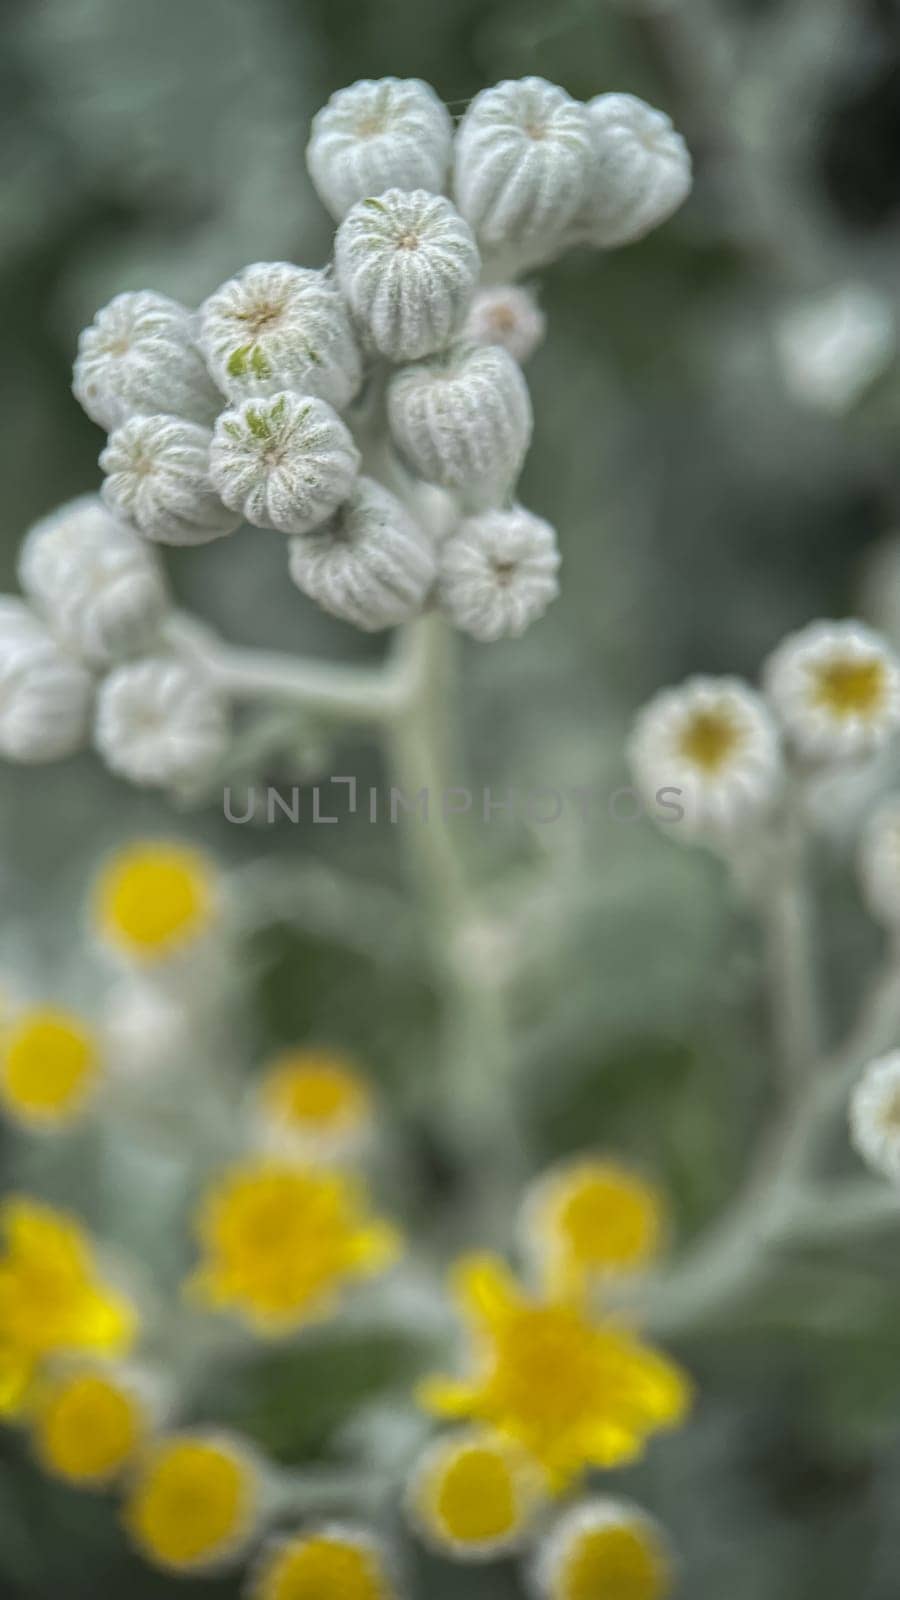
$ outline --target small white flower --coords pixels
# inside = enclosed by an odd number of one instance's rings
[[[450,161],[453,131],[450,115],[432,88],[421,80],[388,78],[380,80],[363,80],[333,94],[327,105],[314,116],[306,163],[318,194],[334,217],[339,221],[356,201],[392,189],[423,189],[440,192],[444,189]]]
[[[388,387],[388,411],[391,430],[398,447],[421,476],[446,488],[505,492],[515,481],[527,452],[533,423],[529,391],[518,364],[499,346],[456,346],[444,355],[398,370]]]
[[[67,653],[23,603],[9,596],[0,599],[0,757],[25,764],[48,762],[74,753],[85,741],[94,683],[86,667]]]
[[[142,652],[154,638],[169,605],[164,577],[154,553],[130,528],[107,511],[98,496],[87,495],[67,503],[34,525],[26,536],[20,554],[18,571],[22,587],[62,642],[94,665],[103,666],[120,657]]]
[[[209,459],[212,481],[224,501],[254,526],[301,534],[321,523],[349,496],[358,473],[360,456],[349,430],[331,406],[319,398],[282,393],[272,397],[246,401],[239,407],[222,413],[217,423]]]
[[[192,668],[172,659],[152,658],[116,668],[100,685],[94,740],[110,770],[142,787],[168,787],[199,780],[212,771],[225,754],[229,736],[228,709],[214,687]]]
[[[860,875],[864,898],[872,915],[887,927],[900,932],[900,796],[894,795],[883,804],[869,821],[862,838],[859,857]]]
[[[518,285],[510,284],[484,287],[476,292],[463,332],[463,340],[476,344],[495,344],[501,346],[520,364],[524,364],[544,339],[546,319],[531,291]]]
[[[635,242],[663,223],[684,203],[692,187],[692,162],[687,146],[667,115],[630,94],[614,93],[597,96],[587,105],[593,151],[587,199],[579,217],[579,229],[589,244],[606,249]]]
[[[890,364],[897,347],[896,319],[891,297],[869,285],[851,281],[823,295],[795,304],[780,316],[775,327],[776,350],[786,386],[796,400],[809,407],[837,416],[849,411]]]
[[[146,539],[172,545],[201,545],[234,532],[241,519],[227,510],[212,487],[209,476],[210,430],[168,414],[134,417],[113,432],[98,461],[107,475],[102,490],[103,500],[112,512],[130,522]]]
[[[396,189],[357,202],[341,223],[335,238],[335,267],[340,284],[367,344],[394,362],[417,359],[445,347],[457,331],[467,311],[479,275],[480,257],[471,231],[449,200],[422,190],[407,192]]]
[[[520,507],[507,511],[490,511],[465,519],[440,548],[438,598],[442,610],[456,626],[483,642],[521,635],[533,621],[540,617],[558,594],[557,573],[560,561],[554,527]]]
[[[734,678],[695,677],[679,687],[660,692],[639,714],[630,740],[629,757],[635,782],[652,813],[660,803],[660,796],[671,805],[680,804],[685,815],[673,824],[679,838],[723,837],[757,824],[772,806],[780,786],[782,768],[777,731],[764,702],[749,686]]]
[[[671,1592],[674,1565],[668,1541],[658,1523],[632,1502],[599,1496],[575,1504],[562,1514],[538,1549],[531,1571],[532,1589],[538,1600],[582,1600],[586,1594],[613,1598],[628,1593],[644,1600],[664,1600]]]
[[[849,1117],[851,1141],[857,1151],[870,1168],[895,1183],[900,1183],[900,1051],[895,1051],[867,1065],[855,1087],[850,1098]]]
[[[560,88],[536,76],[503,82],[478,94],[462,119],[456,138],[454,193],[461,213],[472,226],[480,244],[488,248],[519,244],[549,246],[574,218],[586,196],[592,152],[588,111]]]
[[[330,613],[370,632],[393,626],[418,613],[435,578],[435,557],[432,545],[397,498],[373,479],[360,476],[349,500],[321,527],[290,541],[290,574],[298,587]]]
[[[147,291],[116,295],[81,335],[74,370],[73,392],[90,418],[109,431],[136,415],[164,412],[198,422],[210,423],[222,405],[194,339],[195,318],[187,308],[164,296]]]
[[[802,759],[817,763],[852,761],[874,755],[900,728],[900,663],[882,636],[857,621],[816,622],[785,639],[764,665],[765,690],[777,716]]]
[[[330,274],[281,262],[251,264],[207,298],[198,313],[200,342],[219,387],[234,403],[252,395],[272,395],[286,390],[305,395],[316,395],[341,410],[359,390],[362,377],[361,358],[344,301]]]

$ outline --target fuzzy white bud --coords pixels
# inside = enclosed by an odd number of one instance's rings
[[[669,219],[685,201],[692,187],[692,161],[685,142],[666,114],[629,94],[614,93],[597,96],[587,104],[593,150],[587,198],[579,219],[582,237],[597,248],[612,248],[636,241]]]
[[[107,508],[133,525],[148,540],[174,545],[201,545],[233,532],[241,520],[225,508],[209,481],[209,454],[212,435],[206,427],[168,415],[134,417],[112,433],[98,463],[107,475],[101,492]]]
[[[290,547],[290,573],[297,587],[320,604],[324,610],[369,632],[399,624],[419,612],[436,575],[433,545],[394,495],[371,478],[360,476],[351,497],[324,526],[304,536],[292,539]]]
[[[84,665],[67,654],[25,604],[12,597],[0,598],[0,757],[27,764],[47,762],[72,754],[85,740],[93,687],[92,677]]]
[[[111,770],[135,784],[147,787],[169,787],[199,780],[212,771],[226,752],[229,734],[227,705],[212,685],[194,668],[161,656],[123,665],[109,674],[99,689],[94,737],[97,748]]]
[[[480,272],[480,257],[471,231],[449,200],[420,190],[409,193],[397,189],[357,202],[342,222],[335,238],[335,263],[338,279],[366,343],[392,361],[414,360],[443,348],[454,336],[466,313]]]
[[[849,1102],[849,1118],[851,1143],[869,1167],[895,1184],[900,1184],[900,1051],[894,1051],[867,1064],[854,1088]]]
[[[392,189],[423,189],[439,192],[444,189],[451,157],[453,125],[448,112],[431,87],[421,80],[388,78],[381,80],[363,80],[336,92],[313,120],[306,161],[313,182],[324,204],[336,219],[342,218],[357,200]]]
[[[255,526],[298,535],[325,521],[350,494],[359,469],[360,456],[349,430],[331,406],[319,398],[282,393],[272,397],[245,401],[241,406],[223,413],[217,421],[210,457],[211,478],[223,501]]]
[[[199,310],[199,341],[220,389],[235,403],[249,396],[274,394],[285,391],[318,396],[341,410],[356,395],[362,380],[361,358],[346,307],[337,286],[328,272],[302,268],[285,262],[253,263],[215,291]]]
[[[20,554],[18,571],[22,588],[63,644],[97,667],[146,649],[158,630],[169,604],[164,577],[154,552],[127,525],[113,516],[97,496],[87,495],[67,503],[34,525],[26,536]]]
[[[476,292],[463,332],[463,339],[474,344],[493,344],[501,346],[521,365],[527,361],[543,340],[546,328],[546,319],[532,291],[517,285],[510,284],[484,287]]]
[[[518,506],[510,510],[490,511],[465,519],[441,547],[439,558],[438,599],[442,610],[457,627],[483,642],[521,635],[544,612],[558,594],[557,572],[560,562],[555,531],[550,524]]]
[[[538,77],[503,82],[477,95],[461,121],[456,138],[454,192],[461,214],[470,222],[481,245],[492,250],[504,246],[547,246],[575,217],[586,197],[592,151],[588,111],[560,88]]]
[[[164,412],[199,422],[210,423],[222,405],[195,341],[195,319],[193,313],[176,301],[150,291],[122,293],[97,313],[94,322],[81,333],[73,378],[73,392],[89,418],[110,431],[134,415]]]
[[[388,410],[391,429],[398,447],[422,477],[445,488],[504,492],[516,478],[526,455],[532,428],[532,411],[527,385],[515,360],[499,346],[457,346],[445,355],[403,368],[394,375],[388,388]]]

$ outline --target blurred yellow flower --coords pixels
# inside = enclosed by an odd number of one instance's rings
[[[259,1106],[269,1131],[310,1159],[338,1157],[357,1147],[372,1121],[372,1096],[365,1081],[349,1060],[338,1054],[324,1051],[296,1049],[277,1057],[263,1076],[259,1090]]]
[[[249,1600],[395,1600],[396,1591],[387,1573],[380,1547],[371,1536],[348,1528],[330,1526],[323,1530],[290,1538],[280,1543],[263,1558],[249,1590]]]
[[[99,1049],[91,1033],[78,1017],[54,1009],[39,1009],[20,1014],[11,1024],[0,1041],[0,1094],[5,1112],[17,1121],[35,1127],[58,1127],[70,1122],[80,1111],[95,1085],[100,1071]]]
[[[539,1552],[535,1568],[537,1592],[546,1600],[649,1600],[662,1600],[670,1593],[673,1579],[672,1563],[666,1543],[657,1525],[637,1507],[618,1500],[600,1498],[577,1504],[563,1516]]]
[[[133,1306],[99,1277],[89,1238],[72,1217],[22,1197],[13,1197],[0,1206],[0,1225],[6,1244],[0,1255],[0,1415],[19,1413],[44,1359],[63,1352],[109,1354],[124,1353],[134,1339],[138,1321]]]
[[[258,1469],[252,1457],[236,1442],[222,1436],[184,1432],[158,1441],[144,1460],[122,1514],[129,1535],[152,1563],[180,1571],[213,1567],[238,1554],[255,1528],[259,1490]]]
[[[101,1486],[117,1475],[133,1458],[143,1441],[147,1427],[147,1416],[135,1386],[119,1373],[92,1369],[74,1370],[51,1380],[42,1392],[34,1421],[34,1444],[40,1462],[47,1471],[80,1486]]]
[[[439,1438],[427,1448],[412,1474],[406,1498],[408,1516],[426,1540],[441,1550],[463,1560],[489,1560],[516,1547],[528,1531],[546,1494],[546,1482],[540,1468],[516,1443],[487,1428],[465,1428]]]
[[[150,962],[166,958],[203,935],[213,921],[217,907],[216,874],[207,857],[195,849],[167,841],[140,841],[113,854],[98,876],[94,893],[95,920],[103,937],[118,950],[137,961]]]
[[[205,1259],[188,1286],[210,1306],[234,1310],[260,1334],[272,1336],[287,1333],[332,1311],[346,1282],[376,1273],[396,1258],[400,1237],[390,1225],[369,1215],[361,1186],[340,1173],[264,1159],[242,1163],[226,1171],[209,1191],[199,1213],[197,1229]]]
[[[611,1323],[592,1324],[578,1300],[528,1297],[501,1260],[487,1255],[464,1258],[455,1269],[456,1292],[474,1337],[474,1371],[468,1382],[433,1377],[420,1388],[423,1406],[439,1415],[471,1418],[489,1424],[516,1441],[542,1464],[555,1490],[563,1490],[585,1467],[612,1468],[639,1457],[648,1436],[658,1429],[678,1425],[686,1415],[690,1397],[689,1381],[675,1365],[642,1343],[631,1332]]]
[[[647,1266],[659,1252],[664,1230],[664,1206],[660,1191],[626,1168],[611,1161],[587,1158],[574,1160],[538,1180],[526,1196],[523,1212],[525,1246],[535,1257],[542,1280],[551,1293],[579,1292],[598,1278]]]

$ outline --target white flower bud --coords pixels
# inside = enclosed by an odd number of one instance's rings
[[[225,508],[209,482],[209,457],[212,434],[205,427],[168,415],[135,416],[112,433],[98,463],[107,476],[102,489],[103,500],[111,511],[128,521],[147,539],[173,545],[201,545],[233,532],[241,520]]]
[[[439,192],[444,189],[450,161],[454,126],[448,112],[431,87],[421,80],[388,78],[379,81],[363,80],[335,93],[313,120],[311,137],[307,150],[307,165],[313,182],[324,204],[336,219],[342,218],[357,200],[392,189],[424,189]]]
[[[636,241],[667,220],[684,203],[692,187],[692,162],[686,144],[666,114],[629,94],[614,93],[597,96],[587,104],[593,152],[587,198],[579,219],[585,240],[598,248],[612,248]]]
[[[388,389],[389,422],[396,443],[417,472],[428,481],[453,489],[495,488],[502,492],[515,480],[526,455],[532,428],[532,410],[527,386],[517,363],[499,346],[461,346],[428,361],[402,368],[393,376]]]
[[[166,584],[154,552],[128,526],[111,515],[97,496],[89,495],[71,501],[34,525],[24,540],[19,561],[19,576],[23,589],[63,643],[92,664],[101,667],[118,658],[145,650],[157,631],[169,605]]]
[[[493,344],[501,346],[520,364],[526,362],[543,340],[546,328],[546,319],[533,293],[525,288],[513,284],[484,287],[475,294],[463,333],[464,340],[476,344]]]
[[[329,273],[303,268],[285,262],[253,263],[214,292],[199,309],[199,339],[220,389],[235,403],[253,395],[269,395],[285,391],[321,397],[340,410],[359,390],[362,378],[361,359],[346,306]]]
[[[471,231],[449,200],[420,190],[409,193],[395,189],[357,203],[341,223],[335,238],[335,265],[340,285],[367,343],[392,361],[414,360],[443,348],[456,333],[469,305],[480,272],[480,257]]]
[[[282,393],[273,397],[245,401],[240,407],[224,412],[217,421],[210,457],[211,478],[223,500],[253,525],[289,533],[303,533],[325,521],[349,495],[359,469],[360,456],[350,432],[330,405],[319,398]]]
[[[851,1143],[870,1168],[895,1184],[900,1184],[900,1051],[895,1050],[867,1065],[857,1081],[850,1098],[849,1117]]]
[[[438,599],[442,610],[456,626],[483,642],[521,634],[543,613],[558,594],[557,572],[560,562],[555,531],[550,524],[518,506],[508,511],[490,511],[465,519],[443,545],[439,555]]]
[[[323,527],[290,542],[290,573],[297,587],[320,604],[324,610],[369,632],[398,624],[419,612],[435,577],[435,558],[432,544],[395,496],[370,477],[360,477],[351,497]]]
[[[483,246],[549,244],[576,216],[586,197],[591,157],[591,137],[587,111],[560,88],[538,77],[503,82],[476,95],[457,131],[454,190],[459,208]]]
[[[90,418],[109,431],[136,415],[163,412],[200,422],[210,423],[222,405],[194,340],[195,318],[188,309],[165,296],[146,291],[119,294],[98,313],[93,323],[80,335],[78,353],[74,367],[73,392]]]
[[[119,667],[109,674],[99,689],[94,738],[97,748],[111,770],[139,786],[167,787],[198,780],[213,770],[226,752],[229,734],[227,706],[212,685],[193,668],[170,658],[150,658]]]
[[[93,684],[88,669],[65,652],[23,603],[11,597],[0,600],[0,757],[27,764],[46,762],[65,757],[80,747],[86,734]]]

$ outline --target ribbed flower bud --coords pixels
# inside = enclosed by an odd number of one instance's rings
[[[692,161],[687,146],[667,115],[629,94],[614,93],[597,96],[587,106],[593,151],[587,198],[578,222],[585,240],[598,248],[610,248],[634,242],[667,220],[685,202],[692,185]]]
[[[340,285],[367,344],[394,362],[413,360],[443,348],[455,334],[467,311],[479,275],[480,259],[472,232],[448,199],[419,190],[409,193],[396,189],[358,202],[341,223],[335,239],[335,265]]]
[[[335,93],[313,120],[311,137],[307,150],[307,164],[313,182],[324,204],[336,219],[342,218],[357,200],[392,189],[423,189],[439,192],[444,189],[450,161],[454,127],[448,112],[431,87],[421,80],[388,78],[381,80],[363,80]]]
[[[399,624],[419,611],[435,577],[435,558],[432,544],[393,494],[369,477],[360,477],[351,497],[323,527],[290,542],[290,573],[297,586],[328,612],[369,632]]]
[[[253,525],[289,533],[303,533],[325,521],[350,494],[359,469],[359,453],[348,429],[330,405],[319,398],[282,393],[273,397],[245,401],[240,407],[224,412],[217,421],[210,457],[211,480],[224,501]]]
[[[555,531],[550,524],[518,506],[508,511],[489,511],[466,519],[444,543],[439,554],[438,600],[442,610],[457,627],[484,642],[522,634],[532,622],[541,616],[558,594],[557,572],[560,562]]]
[[[97,667],[146,649],[157,631],[169,605],[166,584],[154,552],[130,528],[107,511],[98,496],[88,495],[71,501],[34,525],[24,540],[19,559],[19,577],[23,588],[59,640]]]
[[[486,286],[476,292],[463,332],[463,339],[474,344],[495,344],[501,346],[520,364],[524,364],[544,339],[546,319],[531,291],[515,284]]]
[[[387,393],[390,426],[397,445],[422,478],[447,488],[476,490],[493,486],[501,492],[515,480],[528,448],[532,426],[532,411],[527,385],[515,360],[499,346],[459,346],[442,356],[403,368],[393,376]]]
[[[148,291],[121,293],[97,314],[93,323],[81,333],[74,369],[73,392],[90,418],[109,431],[136,415],[165,412],[199,422],[210,422],[222,405],[194,340],[195,316],[185,307],[167,297]]]
[[[88,669],[65,652],[23,603],[11,597],[0,598],[0,757],[27,764],[46,762],[65,757],[80,747],[86,734],[93,684]]]
[[[168,414],[135,417],[114,431],[98,461],[107,476],[101,492],[107,508],[130,523],[147,539],[173,545],[201,545],[233,532],[241,520],[226,509],[212,487],[209,476],[210,430]]]
[[[211,772],[226,751],[229,734],[227,706],[214,687],[193,669],[174,659],[152,658],[121,666],[108,675],[99,689],[94,737],[97,748],[111,770],[139,786],[166,787],[196,781]]]
[[[281,262],[251,264],[213,293],[199,309],[199,341],[220,389],[235,403],[253,395],[269,395],[285,391],[321,397],[339,409],[349,403],[360,387],[362,376],[361,358],[343,297],[328,273]]]
[[[591,137],[587,110],[560,88],[537,77],[502,82],[476,96],[462,120],[456,136],[454,190],[461,214],[470,222],[481,246],[491,249],[506,245],[548,245],[571,222],[586,198],[591,157]]]

